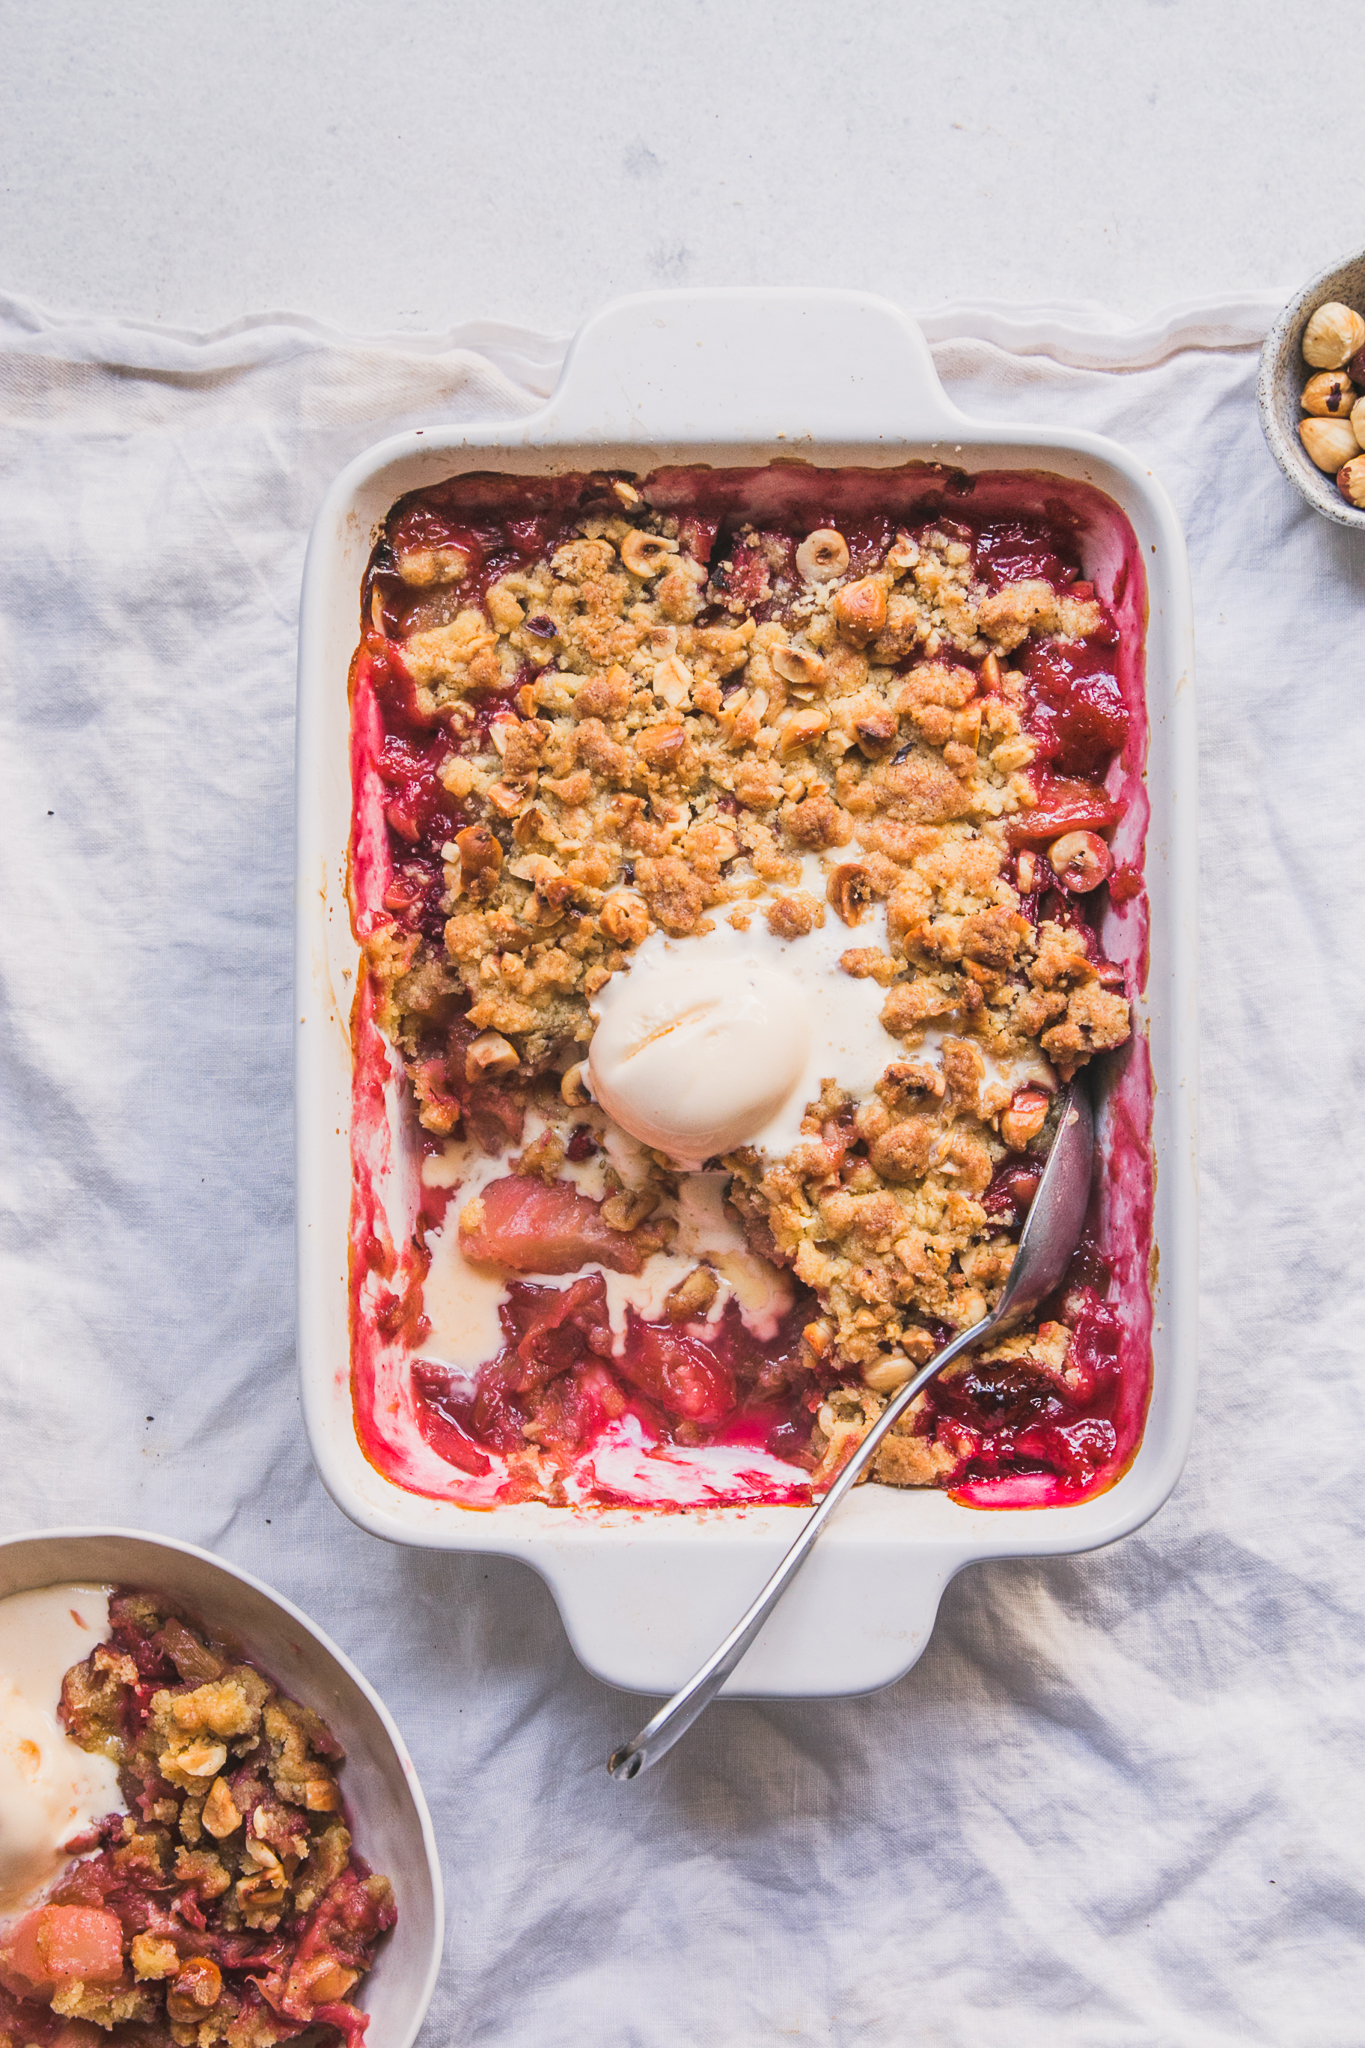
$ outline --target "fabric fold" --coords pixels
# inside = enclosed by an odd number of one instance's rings
[[[650,1777],[623,1791],[602,1764],[645,1715],[581,1671],[542,1583],[514,1562],[383,1546],[345,1522],[314,1476],[301,1430],[293,1362],[291,1025],[295,620],[308,526],[332,476],[375,439],[435,420],[520,417],[552,387],[565,339],[485,322],[433,336],[354,337],[290,315],[254,316],[209,336],[46,310],[0,298],[0,1259],[1,1528],[100,1522],[159,1529],[220,1549],[300,1602],[379,1685],[411,1747],[434,1811],[450,1902],[446,1963],[422,2047],[559,2048],[567,2041],[762,2048],[776,2040],[966,2048],[1356,2048],[1356,1927],[1365,1911],[1356,1730],[1365,1664],[1358,1477],[1365,1112],[1358,1083],[1365,982],[1358,817],[1365,705],[1351,662],[1365,606],[1359,539],[1316,518],[1279,474],[1262,443],[1253,400],[1257,350],[1278,298],[1211,301],[1124,323],[1093,307],[951,304],[922,315],[946,389],[968,414],[1090,428],[1130,445],[1164,480],[1188,532],[1197,607],[1201,717],[1202,1406],[1191,1463],[1172,1501],[1147,1528],[1101,1555],[977,1566],[948,1588],[932,1642],[910,1676],[870,1700],[721,1704]],[[1178,679],[1148,676],[1155,716]]]

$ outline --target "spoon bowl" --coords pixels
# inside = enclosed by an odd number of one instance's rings
[[[897,1391],[842,1469],[755,1601],[702,1668],[651,1720],[637,1736],[614,1752],[606,1765],[612,1778],[628,1783],[666,1754],[702,1713],[746,1654],[813,1548],[828,1521],[875,1456],[883,1440],[919,1394],[949,1363],[987,1338],[1018,1325],[1060,1284],[1080,1238],[1090,1193],[1094,1150],[1093,1112],[1084,1084],[1072,1081],[1058,1096],[1053,1137],[1044,1172],[1031,1204],[1006,1284],[994,1309],[982,1322],[960,1332]]]

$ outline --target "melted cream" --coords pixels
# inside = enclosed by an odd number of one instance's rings
[[[750,1253],[741,1230],[726,1213],[723,1200],[731,1176],[715,1171],[684,1176],[675,1208],[679,1227],[674,1251],[652,1255],[638,1274],[621,1274],[591,1262],[580,1271],[603,1275],[615,1356],[623,1354],[630,1310],[648,1322],[662,1319],[666,1294],[703,1258],[711,1261],[721,1284],[706,1317],[689,1326],[701,1333],[719,1321],[728,1302],[734,1299],[745,1325],[761,1342],[770,1340],[793,1299],[787,1278]],[[425,1184],[455,1189],[441,1229],[427,1233],[431,1263],[422,1303],[433,1330],[417,1355],[447,1367],[471,1382],[480,1367],[498,1355],[505,1340],[498,1310],[505,1297],[505,1279],[494,1270],[474,1266],[463,1257],[458,1240],[458,1214],[483,1186],[511,1171],[511,1151],[490,1158],[466,1141],[452,1140],[422,1165]],[[626,1185],[641,1184],[649,1165],[638,1142],[606,1122],[598,1133],[605,1153]],[[607,1192],[600,1158],[565,1163],[559,1171],[595,1200]],[[523,1142],[529,1145],[546,1125],[536,1112],[528,1113]],[[569,1279],[527,1275],[532,1284],[569,1285]]]
[[[731,1176],[723,1171],[690,1173],[679,1184],[676,1247],[679,1253],[695,1257],[711,1254],[746,1254],[748,1247],[742,1229],[726,1212],[724,1203]]]
[[[56,1877],[67,1860],[65,1845],[109,1813],[123,1810],[115,1764],[103,1756],[86,1754],[67,1736],[56,1716],[63,1678],[70,1665],[83,1661],[108,1633],[109,1587],[62,1585],[8,1596],[0,1602],[0,1914],[20,1911]]]

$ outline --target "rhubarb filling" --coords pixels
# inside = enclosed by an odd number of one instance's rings
[[[999,1298],[1050,1140],[1059,1086],[1093,1066],[1104,1101],[1103,1160],[1084,1240],[1062,1287],[1027,1326],[970,1354],[919,1397],[874,1462],[877,1483],[945,1489],[978,1507],[1078,1501],[1114,1482],[1138,1448],[1150,1377],[1151,1076],[1132,1012],[1146,974],[1144,583],[1136,541],[1115,506],[1089,487],[1021,474],[966,479],[946,470],[824,471],[795,466],[765,471],[456,478],[395,504],[370,555],[352,678],[351,912],[364,963],[353,1019],[352,1381],[358,1437],[378,1469],[412,1490],[478,1507],[510,1502],[680,1507],[818,1496],[904,1379]]]

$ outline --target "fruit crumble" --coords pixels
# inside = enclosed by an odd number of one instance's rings
[[[84,1851],[29,1909],[0,1928],[0,2048],[171,2048],[262,2048],[301,2037],[359,2048],[368,2019],[350,1999],[396,1915],[391,1885],[354,1855],[336,1772],[344,1754],[317,1713],[285,1696],[258,1670],[151,1594],[122,1591],[109,1601],[109,1637],[65,1673],[59,1714],[68,1735],[83,1751],[113,1760],[127,1811],[105,1817],[69,1848]]]
[[[456,478],[395,504],[370,556],[353,671],[352,915],[365,966],[354,1022],[353,1376],[360,1441],[379,1468],[418,1490],[474,1503],[806,1499],[826,1486],[894,1390],[955,1331],[983,1320],[1003,1286],[1050,1135],[1057,1087],[1101,1054],[1131,1054],[1131,1000],[1143,969],[1141,560],[1109,548],[1104,596],[1080,565],[1094,491],[923,469],[878,474],[791,466],[769,471]],[[1141,1313],[1126,1338],[1109,1225],[1098,1208],[1066,1285],[1033,1324],[960,1361],[920,1398],[877,1457],[875,1479],[984,1500],[1079,1498],[1116,1478],[1139,1438],[1149,1371]],[[379,1190],[396,1118],[421,1155],[406,1242]],[[1145,1288],[1150,1178],[1129,1203],[1123,1277]],[[1137,1179],[1148,1173],[1141,1128],[1129,1148]]]

